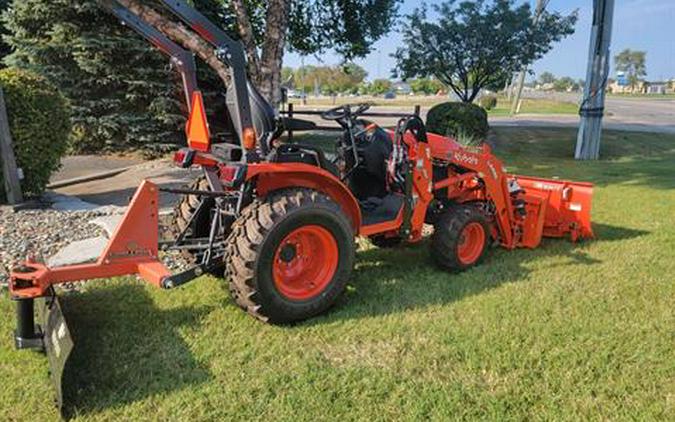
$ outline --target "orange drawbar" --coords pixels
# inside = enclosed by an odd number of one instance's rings
[[[13,298],[35,298],[47,296],[52,285],[75,281],[138,274],[148,282],[158,287],[163,287],[162,283],[171,276],[170,271],[158,259],[158,212],[159,190],[155,183],[145,180],[136,192],[126,212],[122,221],[109,241],[102,255],[93,263],[51,268],[42,263],[27,261],[23,266],[12,271],[10,278],[10,292]]]

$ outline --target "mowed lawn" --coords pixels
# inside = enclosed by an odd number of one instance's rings
[[[546,240],[538,250],[493,250],[483,266],[459,275],[445,274],[432,266],[426,244],[383,251],[363,242],[352,282],[347,294],[330,314],[293,327],[274,327],[257,322],[232,305],[224,282],[208,277],[173,292],[160,291],[132,280],[92,283],[85,293],[64,297],[64,307],[78,344],[70,369],[74,396],[70,404],[78,420],[261,420],[273,421],[384,420],[675,420],[675,136],[605,132],[602,162],[577,163],[571,159],[576,132],[565,129],[499,129],[494,136],[498,152],[511,170],[525,174],[571,178],[596,182],[593,217],[597,240],[576,244],[563,240]],[[14,351],[10,334],[14,325],[14,307],[5,293],[0,300],[0,420],[56,420],[45,358],[35,353]]]
[[[424,109],[430,108],[438,104],[449,101],[447,96],[399,96],[394,99],[385,99],[381,97],[366,96],[356,97],[336,97],[334,102],[331,97],[322,97],[316,98],[309,96],[305,105],[302,104],[302,100],[295,98],[288,101],[294,104],[296,111],[304,108],[314,109],[318,107],[325,109],[337,105],[361,103],[371,103],[374,107],[383,108],[390,108],[413,110],[414,106],[419,105]],[[577,114],[579,107],[578,103],[544,98],[523,98],[519,113],[524,114]],[[492,116],[505,116],[510,114],[511,104],[505,96],[499,96],[496,107],[487,112]]]

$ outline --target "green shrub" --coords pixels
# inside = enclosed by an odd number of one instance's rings
[[[21,183],[23,193],[38,194],[43,192],[50,179],[51,174],[59,168],[61,158],[66,152],[71,129],[70,122],[70,108],[65,98],[42,78],[34,74],[21,70],[11,68],[0,71],[0,84],[4,92],[13,144],[18,167],[23,170],[24,178]],[[5,200],[4,182],[0,176],[0,200]]]
[[[488,94],[482,96],[479,101],[480,106],[489,111],[493,109],[497,106],[498,101],[496,96],[492,94]]]
[[[443,135],[457,137],[461,134],[464,137],[483,140],[487,137],[489,128],[487,117],[487,112],[479,106],[470,103],[452,102],[435,105],[429,112],[427,116],[427,128],[429,132],[435,133]]]

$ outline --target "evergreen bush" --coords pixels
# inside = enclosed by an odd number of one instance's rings
[[[70,108],[66,99],[59,91],[38,75],[16,69],[9,68],[0,70],[0,84],[4,93],[13,145],[18,167],[22,169],[24,176],[21,186],[24,193],[33,194],[41,194],[48,183],[52,173],[59,169],[61,157],[66,153],[71,129],[70,122]],[[5,200],[4,182],[0,171],[0,199]]]
[[[452,102],[447,102],[436,105],[428,112],[427,119],[427,128],[429,132],[436,133],[442,135],[456,137],[461,136],[476,139],[485,140],[488,134],[489,128],[487,116],[487,112],[481,107],[470,103]]]

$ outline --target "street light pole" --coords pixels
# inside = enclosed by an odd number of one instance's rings
[[[510,114],[513,115],[518,112],[518,105],[520,101],[522,94],[525,78],[527,70],[527,66],[524,66],[518,74],[515,89],[515,96],[511,104]],[[538,25],[541,15],[544,11],[548,4],[550,0],[537,0],[537,3],[534,17],[533,22],[535,26]],[[511,94],[509,94],[509,101],[511,98]]]
[[[602,118],[604,114],[605,94],[610,65],[610,50],[614,5],[614,0],[594,0],[593,25],[591,33],[587,74],[583,100],[580,107],[579,113],[581,117],[575,153],[575,160],[595,160],[599,158],[602,124]]]

